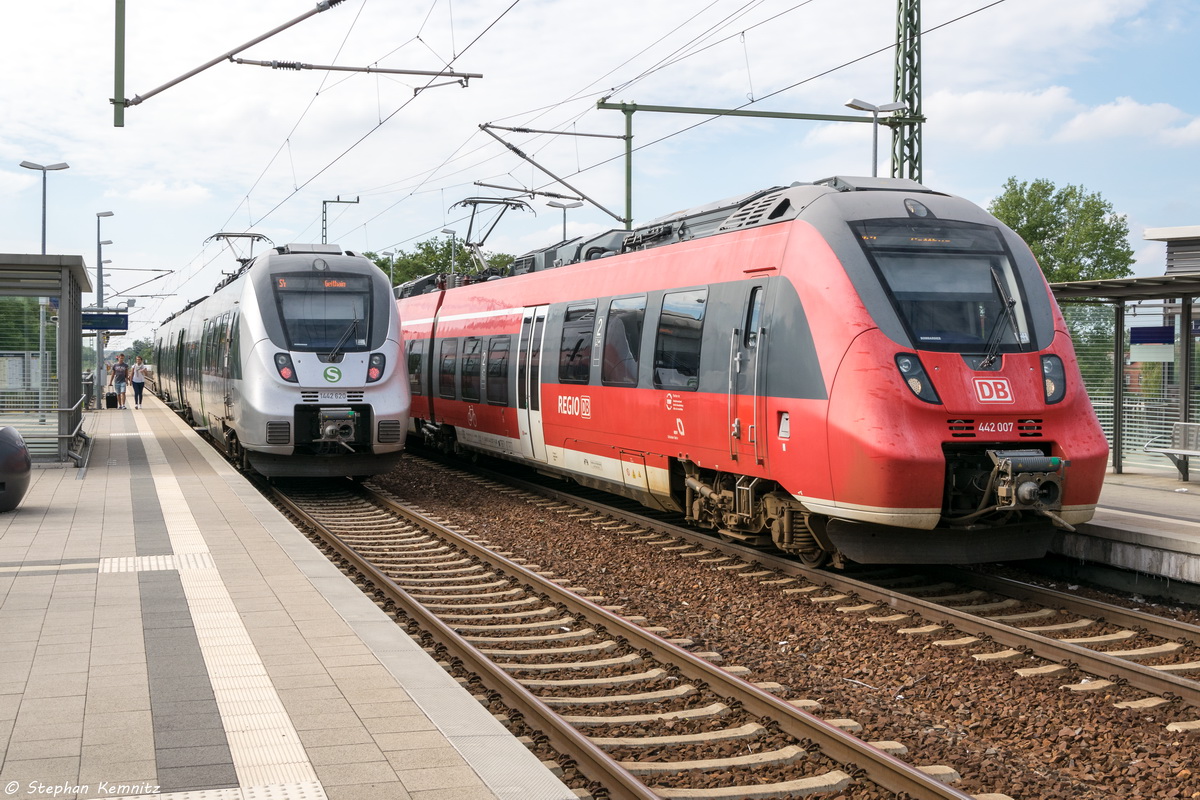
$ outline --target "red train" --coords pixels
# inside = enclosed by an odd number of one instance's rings
[[[967,563],[1043,556],[1056,527],[1067,529],[1092,517],[1106,468],[1107,442],[1085,393],[1065,324],[1031,252],[1015,234],[974,204],[907,180],[845,177],[760,191],[657,219],[639,228],[568,241],[517,259],[505,276],[475,276],[448,290],[445,275],[424,278],[396,289],[410,373],[412,431],[446,448],[484,452],[684,515],[731,538],[790,551],[811,565],[845,557],[863,563]]]

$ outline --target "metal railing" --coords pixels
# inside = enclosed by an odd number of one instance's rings
[[[83,466],[92,439],[83,429],[84,420],[83,411],[89,398],[85,392],[75,404],[67,408],[18,407],[9,405],[0,408],[0,426],[10,426],[15,428],[25,441],[31,456],[36,460],[50,458],[56,461],[72,460],[76,466]],[[75,420],[74,427],[67,433],[60,432],[70,425]]]

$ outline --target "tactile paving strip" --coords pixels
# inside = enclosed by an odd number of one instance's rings
[[[199,527],[173,474],[163,470],[154,473],[155,486],[175,555],[103,560],[111,571],[178,570],[229,744],[240,788],[152,795],[157,800],[323,800],[326,794],[229,594],[213,562]],[[165,456],[154,437],[143,438],[149,463],[165,463]]]

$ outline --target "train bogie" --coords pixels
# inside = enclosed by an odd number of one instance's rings
[[[416,432],[449,446],[499,455],[661,508],[681,511],[693,522],[743,541],[774,544],[815,564],[832,553],[863,561],[968,561],[1041,556],[1052,533],[1091,518],[1108,448],[1085,394],[1057,308],[1027,246],[974,205],[907,181],[837,178],[821,184],[780,187],[652,222],[622,238],[598,237],[597,258],[555,267],[534,255],[518,260],[524,274],[476,284],[401,297]]]

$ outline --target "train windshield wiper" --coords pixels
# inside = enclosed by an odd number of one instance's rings
[[[360,320],[355,317],[326,357],[331,360],[334,359],[351,335],[356,333]]]
[[[1002,317],[1007,320],[1016,340],[1020,342],[1020,333],[1014,310],[1016,302],[1009,293],[1004,281],[993,263],[990,269],[993,281],[1002,298]],[[996,360],[1003,337],[1004,330],[1001,324],[1002,319],[997,319],[993,327],[987,343],[986,355],[979,364],[979,368],[985,369],[991,366]]]

